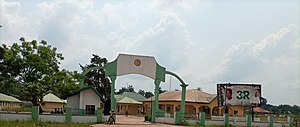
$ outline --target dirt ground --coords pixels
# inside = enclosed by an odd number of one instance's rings
[[[111,125],[104,123],[106,124],[99,124],[91,125],[91,127],[124,127],[128,126],[133,127],[157,127],[155,126],[164,127],[174,127],[174,126],[178,127],[182,127],[184,126],[168,125],[169,124],[154,123],[144,122],[144,117],[134,116],[129,116],[127,117],[123,115],[117,115],[117,120],[115,124],[111,124]]]

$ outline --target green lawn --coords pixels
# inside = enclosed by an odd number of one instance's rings
[[[6,121],[0,120],[0,127],[90,127],[88,126],[92,124],[93,123],[88,124],[90,123],[60,123],[46,122],[42,122],[26,121]]]

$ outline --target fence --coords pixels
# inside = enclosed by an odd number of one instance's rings
[[[9,120],[7,121],[16,120],[32,120],[36,121],[55,122],[69,122],[88,123],[101,123],[103,120],[104,122],[103,112],[102,114],[103,109],[99,109],[92,113],[90,112],[82,112],[82,110],[71,110],[70,108],[66,108],[64,114],[39,114],[38,107],[39,106],[33,106],[31,112],[23,113],[17,113],[1,112],[0,115],[0,119],[3,120]],[[75,114],[80,113],[82,114],[77,115]],[[76,112],[76,111],[80,111],[81,112]]]
[[[206,118],[207,115],[203,112],[199,113],[198,118],[196,117],[198,116],[192,116],[192,113],[187,113],[183,115],[179,112],[175,113],[174,117],[166,117],[166,115],[162,115],[162,112],[160,112],[156,119],[156,122],[162,123],[175,124],[188,124],[192,125],[199,124],[200,126],[211,125],[219,125],[223,126],[223,125],[227,126],[231,125],[236,126],[248,126],[248,127],[252,126],[263,127],[267,126],[271,127],[276,126],[285,126],[289,127],[293,126],[293,120],[294,119],[289,116],[278,116],[274,117],[274,115],[257,116],[254,120],[253,122],[251,114],[248,114],[244,117],[229,117],[228,113],[223,115],[225,116],[209,116],[209,118]]]

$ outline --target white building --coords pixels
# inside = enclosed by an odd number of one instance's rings
[[[101,100],[102,96],[95,88],[87,86],[85,86],[81,88],[68,95],[64,96],[63,99],[67,99],[67,107],[68,107],[72,109],[72,114],[76,114],[83,115],[87,114],[88,115],[94,115],[96,110],[101,107],[103,106],[103,104]]]

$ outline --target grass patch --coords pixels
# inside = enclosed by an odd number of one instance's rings
[[[61,123],[49,122],[45,122],[37,121],[39,122],[31,121],[6,121],[0,120],[0,127],[90,127],[88,126],[94,123]]]

